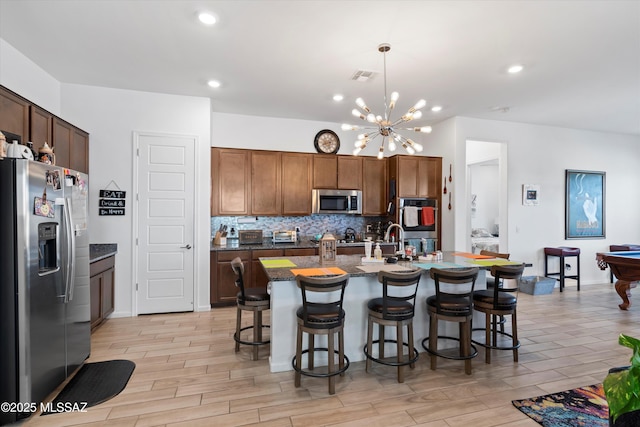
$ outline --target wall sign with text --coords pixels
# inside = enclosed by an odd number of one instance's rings
[[[121,216],[125,215],[125,205],[126,191],[116,190],[100,190],[99,195],[99,216]]]

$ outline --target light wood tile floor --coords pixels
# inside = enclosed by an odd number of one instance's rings
[[[491,365],[484,364],[483,348],[473,362],[473,375],[464,375],[462,362],[438,359],[438,370],[430,371],[428,355],[423,351],[414,371],[407,369],[405,383],[398,385],[393,367],[375,366],[371,373],[364,372],[364,362],[352,363],[345,376],[337,380],[335,396],[327,395],[327,380],[303,377],[300,389],[293,386],[293,372],[269,373],[268,348],[260,350],[260,361],[251,361],[250,348],[244,347],[235,354],[233,338],[235,307],[223,308],[201,313],[166,314],[110,319],[93,334],[90,362],[114,359],[128,359],[136,362],[136,369],[126,389],[118,396],[85,412],[32,417],[24,425],[29,426],[241,426],[415,426],[538,426],[511,405],[511,400],[536,396],[601,382],[610,367],[628,364],[632,351],[617,344],[618,333],[640,336],[640,297],[632,298],[634,305],[626,312],[618,310],[619,299],[611,284],[582,286],[580,293],[569,285],[561,295],[556,288],[553,294],[534,296],[520,293],[518,304],[518,328],[522,344],[519,363],[514,363],[510,351],[494,351]]]

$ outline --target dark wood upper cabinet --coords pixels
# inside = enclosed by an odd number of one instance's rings
[[[23,144],[29,140],[29,102],[3,87],[0,87],[0,130],[9,132],[21,136]],[[6,142],[11,143],[8,137]]]
[[[394,156],[389,159],[389,166],[390,178],[396,180],[397,192],[397,197],[420,197],[439,198],[440,196],[442,167],[442,159],[438,157],[412,156]]]
[[[357,190],[362,190],[363,186],[363,158],[354,156],[340,156],[337,160],[337,175],[338,179],[337,186],[338,189]]]
[[[363,215],[385,215],[387,210],[387,161],[369,157],[362,158],[363,166]]]
[[[313,158],[311,154],[301,153],[294,153],[282,152],[282,215],[309,215],[311,212],[311,187]]]
[[[29,138],[32,143],[33,141],[33,148],[38,152],[43,146],[46,141],[51,148],[52,144],[53,120],[53,115],[47,111],[33,105],[29,107],[30,124],[29,127]]]
[[[0,85],[0,129],[16,134],[21,135],[23,145],[28,141],[33,142],[33,147],[37,153],[46,141],[54,149],[55,165],[86,173],[89,173],[89,134],[3,87]]]
[[[251,189],[250,180],[250,160],[249,162],[250,151],[246,150],[226,149],[213,149],[218,151],[216,157],[217,163],[212,165],[212,175],[216,178],[212,185],[217,187],[216,191],[218,199],[216,203],[218,210],[216,214],[221,215],[248,215]]]
[[[336,189],[338,184],[338,167],[337,156],[333,155],[321,155],[317,154],[313,156],[313,188]]]
[[[53,133],[52,146],[54,150],[56,165],[66,167],[70,167],[71,161],[71,151],[73,136],[73,126],[61,119],[54,117],[53,120]]]
[[[251,215],[278,215],[282,213],[281,198],[281,153],[273,151],[256,151],[251,153]]]

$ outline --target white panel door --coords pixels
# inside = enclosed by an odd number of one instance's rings
[[[194,309],[194,233],[195,141],[194,137],[184,136],[139,134],[137,139],[138,145],[138,263],[137,310],[138,314],[191,311]]]

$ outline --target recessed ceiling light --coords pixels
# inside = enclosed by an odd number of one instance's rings
[[[519,64],[515,64],[511,66],[510,66],[507,71],[512,74],[515,74],[520,72],[523,70],[523,66]]]
[[[345,97],[341,94],[336,94],[333,96],[333,100],[337,102],[339,102],[343,100],[344,98]]]
[[[210,80],[207,82],[208,86],[209,86],[213,88],[218,88],[222,85],[221,84],[219,81],[215,80]]]
[[[215,24],[217,20],[216,20],[215,16],[210,13],[206,12],[202,12],[198,14],[198,18],[200,22],[206,25],[213,25]]]
[[[432,112],[438,112],[442,110],[442,106],[436,105],[434,105],[431,109]]]

